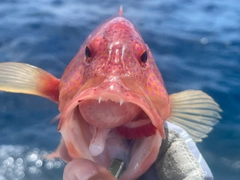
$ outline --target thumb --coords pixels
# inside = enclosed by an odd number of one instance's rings
[[[73,160],[67,164],[64,170],[63,176],[63,180],[104,180],[108,179],[109,180],[116,180],[116,178],[105,168],[89,160],[85,159],[77,159]]]

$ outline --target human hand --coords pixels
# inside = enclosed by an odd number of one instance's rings
[[[116,178],[105,168],[89,160],[85,159],[75,159],[68,163],[64,169],[63,180],[107,180],[116,180]]]
[[[183,129],[171,123],[166,123],[165,131],[166,135],[166,139],[163,140],[161,148],[158,157],[156,161],[150,169],[141,176],[138,180],[151,179],[151,180],[166,179],[164,180],[181,178],[196,179],[213,179],[212,173],[197,148],[195,144]],[[62,158],[69,162],[65,168],[63,178],[63,180],[106,180],[104,179],[112,180],[116,180],[110,172],[106,168],[99,165],[89,160],[85,159],[76,159],[71,161],[71,159],[68,154],[66,148],[63,143],[60,153]],[[184,133],[184,138],[179,135]],[[200,178],[196,177],[199,176]]]

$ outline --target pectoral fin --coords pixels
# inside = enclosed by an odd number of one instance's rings
[[[221,117],[219,114],[222,110],[220,109],[218,104],[209,96],[205,93],[201,91],[195,90],[189,90],[170,95],[171,106],[172,108],[172,116],[167,120],[181,127],[189,133],[192,138],[195,142],[200,142],[203,138],[207,137],[207,134],[212,130],[212,126],[216,124]]]
[[[58,79],[49,73],[37,67],[28,64],[13,62],[7,62],[3,63],[0,63],[0,90],[9,92],[20,93],[30,94],[44,97],[49,99],[55,102],[58,102],[59,90],[58,92],[59,79]]]

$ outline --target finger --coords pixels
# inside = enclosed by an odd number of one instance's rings
[[[116,180],[112,174],[105,168],[89,160],[85,159],[76,159],[67,164],[67,165],[64,170],[63,179],[64,180],[107,180],[105,179],[112,180]]]

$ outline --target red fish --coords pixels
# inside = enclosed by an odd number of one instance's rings
[[[12,62],[0,63],[0,90],[4,91],[37,95],[47,98],[59,104],[60,118],[58,129],[62,135],[62,140],[59,148],[53,156],[60,156],[68,163],[71,159],[85,158],[93,161],[107,168],[113,158],[121,159],[128,165],[120,178],[122,180],[135,179],[145,172],[156,160],[162,140],[165,136],[163,123],[168,120],[184,128],[192,137],[195,141],[199,141],[206,136],[220,117],[219,113],[221,110],[216,102],[209,96],[201,91],[189,90],[168,96],[163,80],[149,48],[134,25],[123,16],[122,9],[118,15],[106,21],[90,34],[82,45],[79,51],[67,67],[60,79],[39,68],[27,64]],[[69,156],[63,157],[60,152],[65,148]]]

